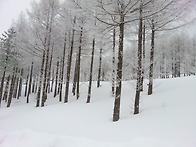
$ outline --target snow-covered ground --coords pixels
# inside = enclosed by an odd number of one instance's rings
[[[6,108],[4,102],[0,112],[0,147],[196,147],[196,76],[190,76],[192,77],[187,77],[172,79],[155,80],[154,88],[154,92],[152,96],[148,96],[145,88],[144,92],[141,95],[140,110],[140,114],[136,115],[133,115],[133,105],[135,92],[134,88],[135,86],[134,81],[124,82],[123,87],[121,103],[121,112],[120,121],[113,123],[112,120],[113,107],[114,99],[111,95],[111,83],[103,82],[101,88],[96,88],[96,82],[93,86],[91,103],[86,105],[87,89],[88,83],[81,83],[81,98],[78,100],[70,94],[69,99],[69,103],[66,104],[58,102],[58,98],[53,98],[51,93],[44,108],[35,108],[35,95],[31,95],[30,103],[25,105],[25,97],[18,100],[14,99],[10,108]],[[146,81],[145,86],[148,85]]]

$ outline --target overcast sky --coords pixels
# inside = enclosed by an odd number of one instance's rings
[[[16,20],[17,20],[19,15],[21,11],[26,11],[26,9],[30,8],[30,2],[33,0],[0,0],[0,37],[1,35],[4,31],[7,31],[7,28],[8,30],[11,24],[13,19]],[[196,32],[196,27],[194,26],[192,26],[191,29],[191,31]],[[36,2],[41,1],[39,0],[35,0]],[[193,13],[193,17],[195,15],[196,18],[196,12],[194,15]],[[196,0],[191,0],[194,1],[196,2]]]
[[[33,0],[0,0],[0,37],[2,33],[8,29],[9,29],[10,26],[13,19],[17,20],[18,16],[19,15],[21,11],[26,11],[27,8],[30,8],[30,2]],[[35,0],[38,1],[40,0]]]

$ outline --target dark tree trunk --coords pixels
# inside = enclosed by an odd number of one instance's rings
[[[114,97],[115,93],[115,80],[116,78],[115,79],[116,74],[115,70],[116,72],[115,67],[116,69],[115,59],[115,53],[116,39],[116,32],[114,28],[113,33],[113,52],[112,65],[113,70],[112,73],[112,94]]]
[[[41,92],[41,88],[43,75],[44,66],[45,58],[45,49],[43,52],[42,61],[40,73],[40,76],[38,86],[37,98],[36,107],[39,107],[40,103]]]
[[[17,98],[17,93],[19,85],[19,78],[18,74],[20,71],[19,72],[17,67],[16,72],[16,78],[14,90],[13,94],[13,98]]]
[[[152,29],[151,44],[150,58],[150,62],[149,77],[148,91],[148,95],[151,95],[153,92],[153,73],[154,59],[154,47],[155,33],[154,24],[154,20],[152,20],[152,28],[150,29]]]
[[[48,93],[50,93],[50,89],[51,83],[50,85],[51,71],[52,64],[53,56],[53,50],[54,44],[52,47],[52,50],[50,59],[48,72],[47,83],[47,87],[48,91],[47,89]]]
[[[83,28],[84,27],[81,27],[80,38],[80,42],[78,56],[78,70],[77,83],[77,99],[79,99],[80,89],[79,82],[80,84],[80,69],[81,57],[82,43]]]
[[[4,99],[6,103],[7,102],[8,94],[9,87],[10,79],[10,74],[7,78],[7,80],[4,93],[3,97],[3,101]]]
[[[21,70],[20,74],[21,72],[20,78],[19,87],[17,97],[18,100],[19,98],[20,97],[22,92],[23,78],[23,69],[21,69]]]
[[[143,91],[144,87],[143,82],[144,84],[144,77],[145,73],[143,72],[145,72],[144,67],[145,69],[145,55],[146,57],[145,53],[146,55],[145,46],[146,38],[145,40],[146,34],[146,27],[144,23],[143,30],[143,36],[142,37],[143,39],[142,44],[143,42],[142,49],[142,59],[143,57],[142,64],[142,72],[141,85],[141,91]]]
[[[26,80],[25,91],[25,95],[24,95],[26,98],[27,94],[28,85],[29,75],[29,70],[28,68],[28,72]]]
[[[77,78],[78,74],[77,76],[78,72],[78,55],[77,53],[75,65],[74,76],[73,84],[72,91],[74,97],[76,93],[76,86]]]
[[[102,48],[100,48],[100,52],[99,65],[98,74],[97,87],[100,87],[101,75],[102,61]]]
[[[53,92],[54,80],[55,75],[54,74],[54,68],[53,66],[52,77],[51,90],[49,91]]]
[[[67,36],[65,32],[64,44],[63,55],[62,63],[61,76],[60,87],[59,100],[61,103],[62,99],[62,94],[63,86],[64,72],[65,61],[66,47],[66,36]]]
[[[29,103],[29,98],[31,91],[32,83],[33,69],[33,61],[32,63],[30,73],[29,83],[27,97],[27,103]]]
[[[48,67],[49,57],[49,53],[50,47],[48,46],[46,53],[45,67],[44,72],[43,86],[42,90],[43,88],[42,92],[42,96],[41,107],[44,107],[44,104],[47,98],[47,80],[48,76],[47,78],[48,72]]]
[[[90,103],[91,95],[92,82],[93,68],[94,55],[95,45],[95,38],[93,38],[92,50],[91,59],[90,72],[89,82],[88,91],[87,102],[85,103]]]
[[[6,70],[6,67],[5,67],[1,81],[0,94],[0,106],[1,108],[1,103],[3,91],[4,83]]]
[[[122,73],[123,57],[123,48],[124,32],[124,14],[121,14],[120,22],[121,22],[119,26],[120,27],[119,42],[118,58],[117,71],[117,81],[115,97],[114,107],[113,116],[113,122],[115,122],[119,120],[120,116],[120,103],[121,95]]]
[[[67,69],[66,85],[65,94],[64,103],[67,103],[68,101],[69,86],[70,76],[71,71],[72,57],[73,51],[74,39],[75,29],[73,29],[72,33],[71,44],[69,56],[68,60]],[[76,17],[74,17],[74,25],[76,22]]]
[[[15,72],[16,69],[14,67],[13,71],[13,75],[12,76],[10,88],[8,100],[7,105],[7,107],[10,107],[12,99],[14,87],[15,85],[15,81],[16,77]]]
[[[33,78],[32,89],[32,93],[35,93],[35,88],[36,80],[37,79]]]
[[[138,39],[138,60],[137,75],[136,91],[135,99],[134,110],[134,114],[139,114],[139,104],[140,98],[141,86],[142,86],[141,84],[142,80],[141,82],[142,76],[142,21],[143,23],[142,14],[142,3],[140,6],[140,15],[139,24]]]
[[[62,67],[61,68],[62,64],[62,58],[59,63],[59,73],[58,78],[59,76],[58,86],[57,95],[61,94],[60,93],[61,83],[61,79]]]
[[[59,69],[59,58],[57,62],[56,73],[55,84],[54,97],[58,96],[57,95],[57,92],[58,88],[57,90],[58,86],[58,79],[59,71],[58,73]]]

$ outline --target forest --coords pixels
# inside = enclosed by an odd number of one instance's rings
[[[194,1],[186,0],[95,0],[40,0],[40,2],[32,1],[30,9],[20,14],[18,18],[13,23],[11,28],[7,30],[1,35],[0,40],[0,105],[12,106],[12,100],[24,98],[27,104],[31,101],[31,94],[36,95],[35,107],[45,107],[45,104],[51,94],[58,101],[62,103],[69,103],[70,99],[70,93],[74,96],[76,100],[80,99],[81,86],[83,82],[88,82],[86,99],[85,103],[91,103],[92,91],[92,85],[95,81],[97,88],[101,88],[103,80],[110,83],[110,94],[114,97],[113,114],[113,123],[120,119],[121,100],[123,81],[135,80],[135,95],[133,105],[133,114],[140,114],[140,100],[143,89],[147,88],[147,95],[153,95],[154,79],[162,79],[189,76],[196,74],[196,35],[190,33],[189,27],[195,23],[195,18],[190,14],[195,13],[196,5]]]

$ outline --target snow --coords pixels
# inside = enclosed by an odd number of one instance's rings
[[[150,96],[147,95],[147,82],[146,80],[144,92],[141,93],[140,114],[134,116],[132,111],[135,93],[135,81],[129,81],[123,82],[123,86],[121,104],[121,111],[120,120],[117,122],[112,122],[112,118],[114,98],[111,95],[111,82],[101,82],[102,86],[100,88],[96,88],[96,82],[93,83],[91,104],[86,103],[88,83],[81,83],[81,98],[78,100],[70,94],[69,97],[69,102],[66,104],[58,102],[58,98],[52,98],[53,94],[50,94],[45,107],[35,108],[35,99],[36,95],[31,95],[29,104],[25,103],[26,99],[22,97],[19,101],[14,98],[10,108],[6,108],[4,102],[0,112],[0,147],[84,147],[196,147],[196,91],[196,76],[190,76],[192,77],[187,77],[171,79],[156,79],[154,85],[154,93]]]

